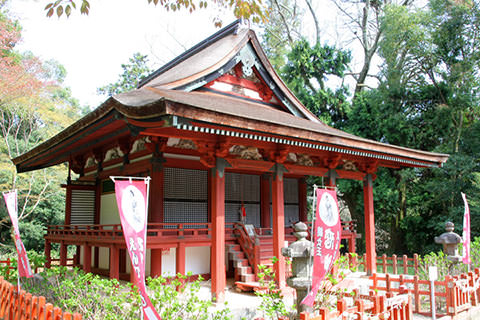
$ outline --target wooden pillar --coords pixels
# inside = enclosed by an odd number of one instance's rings
[[[151,181],[150,194],[149,217],[148,221],[151,223],[162,223],[164,218],[164,173],[163,162],[165,161],[161,154],[157,152],[152,159]],[[151,249],[151,277],[159,277],[162,273],[162,249]]]
[[[329,187],[336,187],[336,180],[338,176],[338,175],[334,169],[330,169],[326,174],[326,178],[325,185]]]
[[[160,277],[162,274],[162,249],[152,249],[150,250],[151,254],[151,264],[150,275],[152,278],[156,277]]]
[[[127,259],[127,250],[125,249],[119,249],[119,273],[123,273],[122,274],[126,273]]]
[[[66,266],[67,264],[67,245],[62,242],[60,245],[60,265],[62,266]]]
[[[74,261],[73,262],[74,266],[78,266],[80,263],[81,247],[80,245],[76,245],[76,252],[74,257]]]
[[[179,245],[176,249],[176,271],[177,275],[179,273],[183,275],[187,274],[186,273],[186,266],[185,268],[186,262],[185,247],[183,243],[179,243]]]
[[[46,260],[45,265],[46,268],[51,268],[51,242],[47,240],[46,239],[45,246],[45,256]]]
[[[373,180],[371,174],[367,174],[364,179],[364,207],[365,229],[366,253],[366,267],[367,275],[371,275],[376,272],[376,266],[375,225],[374,216],[373,193]]]
[[[71,185],[67,185],[66,187],[66,191],[65,210],[65,219],[64,224],[66,225],[70,225],[71,223],[71,211],[72,193],[72,189]]]
[[[306,179],[301,177],[298,181],[298,191],[299,211],[299,220],[303,222],[307,222],[308,220],[307,193],[307,186]]]
[[[95,209],[94,224],[98,225],[99,223],[100,225],[100,210],[102,187],[101,181],[97,179],[96,183],[95,198]],[[95,268],[99,268],[99,247],[94,247],[94,259],[93,264]]]
[[[110,279],[119,279],[119,248],[114,245],[110,245],[110,256],[109,267],[110,271],[109,275]]]
[[[210,170],[209,180],[210,192],[211,213],[212,235],[211,258],[211,284],[212,299],[218,302],[223,302],[225,297],[226,278],[225,257],[225,169],[228,165],[228,162],[221,158],[216,158],[216,166]]]
[[[281,250],[284,245],[285,235],[284,199],[284,187],[283,174],[286,170],[282,165],[277,163],[274,167],[274,172],[272,182],[272,194],[273,228],[273,254],[279,261],[274,265],[274,269],[276,276],[276,280],[279,288],[285,288],[285,261],[283,255],[281,254]]]
[[[261,174],[261,186],[260,184],[261,192],[261,227],[264,228],[271,228],[271,223],[270,200],[270,183],[271,175],[267,174],[263,174],[262,176]]]
[[[91,246],[87,244],[84,244],[83,247],[83,271],[86,273],[90,273],[91,271],[92,253]]]

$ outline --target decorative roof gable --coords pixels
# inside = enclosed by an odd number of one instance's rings
[[[139,85],[139,88],[150,87],[160,89],[178,90],[187,92],[198,91],[207,91],[262,103],[267,107],[271,107],[314,122],[319,122],[318,118],[305,107],[301,103],[287,87],[274,70],[266,56],[255,34],[252,30],[244,28],[240,22],[236,21],[198,44],[153,73]]]

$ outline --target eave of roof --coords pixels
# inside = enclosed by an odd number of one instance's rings
[[[89,126],[102,119],[114,109],[127,118],[142,120],[146,120],[165,115],[172,115],[197,121],[210,123],[244,130],[261,131],[266,133],[307,140],[311,142],[322,143],[360,150],[365,150],[390,155],[394,155],[411,159],[433,163],[439,166],[448,159],[448,155],[428,152],[391,145],[358,137],[330,127],[322,123],[318,123],[297,117],[285,112],[274,110],[258,103],[241,100],[231,97],[202,92],[187,92],[149,88],[144,88],[108,99],[97,109],[73,124],[55,136],[22,155],[12,160],[19,172],[32,170],[28,168],[23,168],[22,164],[43,154],[48,153],[50,149],[71,138]]]

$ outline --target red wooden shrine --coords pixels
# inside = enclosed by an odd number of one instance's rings
[[[150,75],[136,90],[109,98],[102,105],[55,136],[14,160],[18,172],[35,170],[67,162],[71,171],[76,174],[66,185],[65,225],[49,227],[45,236],[48,265],[52,243],[59,243],[61,248],[61,263],[66,264],[66,246],[74,245],[77,249],[77,263],[85,270],[117,277],[128,277],[129,270],[122,233],[109,176],[152,176],[149,205],[147,272],[151,275],[186,273],[203,274],[211,278],[213,296],[222,301],[228,273],[243,282],[255,281],[256,264],[275,256],[281,260],[276,266],[277,279],[281,287],[285,285],[285,266],[281,252],[286,239],[292,240],[289,227],[293,221],[307,220],[307,189],[305,177],[309,175],[324,177],[326,185],[335,186],[338,178],[364,181],[366,253],[368,274],[376,271],[373,184],[377,167],[438,167],[448,159],[447,155],[430,153],[367,140],[327,126],[303,106],[277,75],[265,55],[254,32],[238,23],[233,23],[195,46]],[[345,222],[343,237],[349,240],[350,251],[355,249],[355,236],[351,223]]]

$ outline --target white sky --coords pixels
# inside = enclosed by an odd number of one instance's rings
[[[28,50],[43,60],[55,59],[67,69],[66,85],[72,89],[73,96],[80,100],[81,105],[87,105],[94,109],[107,98],[96,94],[97,88],[116,81],[121,71],[121,63],[127,63],[136,51],[148,55],[154,68],[158,68],[192,46],[218,30],[213,24],[213,17],[219,14],[212,10],[198,10],[191,14],[184,10],[180,12],[167,12],[163,8],[148,4],[146,0],[91,0],[91,10],[88,16],[82,15],[77,11],[73,12],[70,18],[46,17],[44,7],[50,0],[10,0],[10,13],[19,20],[23,28],[20,50]],[[339,38],[338,18],[329,0],[316,0],[316,4],[322,26],[322,41]],[[225,26],[235,20],[230,12],[221,12]],[[313,23],[304,20],[305,28]],[[82,0],[77,0],[78,8]]]
[[[43,60],[55,59],[67,69],[66,85],[71,87],[73,96],[80,100],[81,105],[88,105],[93,108],[97,106],[106,99],[95,92],[97,88],[117,80],[121,70],[121,63],[127,63],[136,51],[148,55],[151,61],[156,69],[186,50],[180,44],[188,48],[217,31],[212,22],[213,15],[206,10],[198,10],[192,14],[185,11],[172,13],[148,4],[146,0],[91,0],[91,12],[87,17],[76,11],[68,18],[46,17],[44,8],[48,0],[10,0],[10,12],[18,19],[23,28],[20,50],[28,50]],[[233,15],[224,13],[224,26],[235,20]]]

